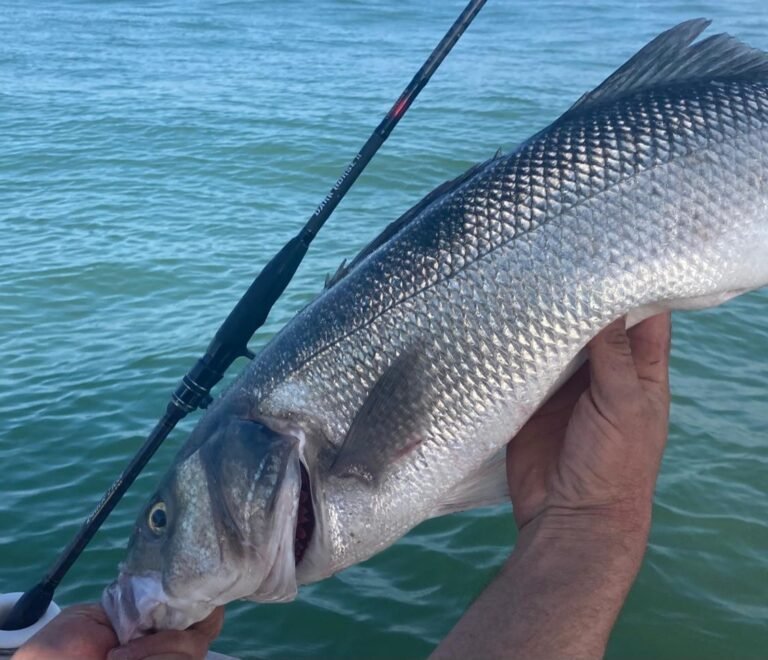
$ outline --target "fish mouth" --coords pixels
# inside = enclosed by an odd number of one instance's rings
[[[101,604],[109,618],[121,644],[146,634],[151,631],[168,628],[182,630],[207,617],[216,605],[210,602],[177,603],[163,588],[160,573],[151,572],[145,575],[122,574],[106,588],[102,596]]]
[[[297,514],[294,535],[294,553],[295,565],[299,565],[305,554],[313,535],[316,523],[309,474],[304,464],[300,462],[301,482],[298,499]]]

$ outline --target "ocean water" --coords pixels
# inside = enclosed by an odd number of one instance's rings
[[[72,535],[158,417],[170,392],[260,267],[306,219],[462,8],[464,0],[385,2],[378,0],[293,0],[281,2],[2,0],[0,4],[0,576],[0,592],[23,590],[35,582]],[[748,294],[717,309],[676,315],[672,363],[673,405],[669,446],[659,480],[653,529],[645,564],[614,631],[607,654],[612,658],[759,658],[768,647],[768,290]],[[768,12],[763,0],[658,2],[558,1],[530,3],[490,0],[316,241],[303,267],[251,346],[257,350],[317,292],[325,276],[433,187],[543,127],[659,32],[685,19],[703,15],[754,46],[768,48]],[[217,649],[245,658],[322,657],[425,657],[508,556],[516,533],[509,510],[503,506],[432,520],[374,559],[309,588],[291,605],[232,604]],[[58,590],[59,604],[95,599],[115,574],[134,516],[197,417],[185,421],[159,452]]]

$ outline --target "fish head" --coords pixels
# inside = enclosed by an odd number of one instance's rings
[[[275,431],[262,421],[223,415],[200,431],[206,436],[202,442],[194,442],[194,434],[138,517],[118,579],[105,590],[102,602],[122,642],[156,629],[183,629],[207,616],[216,606],[244,597],[266,602],[293,600],[297,592],[295,554],[305,549],[294,546],[304,470],[300,461],[301,437]]]

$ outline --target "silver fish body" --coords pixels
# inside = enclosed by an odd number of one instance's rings
[[[579,362],[583,347],[601,328],[624,314],[635,321],[661,310],[705,307],[768,283],[768,57],[723,34],[690,45],[707,23],[691,20],[663,34],[546,129],[508,155],[494,158],[440,189],[390,227],[272,341],[194,431],[159,492],[141,515],[121,580],[108,590],[104,601],[116,620],[141,607],[124,583],[131,576],[155,576],[163,608],[131,615],[135,628],[188,624],[219,603],[241,597],[283,601],[295,597],[296,585],[316,581],[376,554],[428,517],[497,501],[505,492],[503,450],[507,442]],[[255,484],[230,487],[205,455],[207,443],[234,419],[254,420],[253,442],[260,443],[267,432],[279,435],[296,450],[283,462],[290,473],[272,488],[311,496],[311,505],[285,505],[283,522],[265,521],[267,506],[252,509],[257,523],[223,523],[219,504],[198,506],[200,497],[234,506],[247,500]],[[196,553],[210,561],[211,545],[252,547],[244,526],[284,539],[256,561],[241,550],[222,550],[209,567],[218,577],[209,588]],[[146,529],[149,510],[162,498],[184,502],[182,518],[155,535]],[[181,556],[172,541],[197,515],[218,532]],[[203,495],[178,476],[193,463],[206,488]],[[292,549],[285,549],[286,530],[303,533],[294,574]],[[263,565],[280,566],[280,579],[260,583]]]

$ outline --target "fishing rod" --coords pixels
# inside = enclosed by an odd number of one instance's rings
[[[123,495],[167,436],[181,419],[198,408],[205,408],[211,401],[210,390],[220,381],[231,364],[239,357],[254,357],[247,345],[255,331],[263,325],[271,309],[294,275],[312,240],[408,109],[450,51],[484,5],[487,0],[471,0],[436,47],[298,234],[287,243],[265,266],[219,328],[204,354],[184,377],[172,395],[164,414],[122,473],[108,490],[72,540],[40,582],[24,593],[0,625],[0,630],[17,630],[31,626],[43,616],[52,600],[55,589]]]

